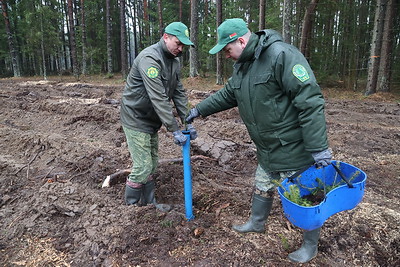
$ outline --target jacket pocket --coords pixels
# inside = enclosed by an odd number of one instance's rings
[[[263,75],[258,75],[254,76],[254,85],[258,85],[267,83],[271,77],[271,74],[261,74]]]
[[[280,142],[282,146],[286,146],[290,144],[298,142],[303,140],[303,138],[301,128],[295,128],[283,133],[280,133],[278,136]]]

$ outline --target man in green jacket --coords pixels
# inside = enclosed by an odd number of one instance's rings
[[[232,58],[235,62],[232,76],[221,90],[199,103],[195,108],[191,109],[186,121],[191,123],[193,119],[199,116],[205,117],[214,113],[237,107],[251,137],[257,148],[258,165],[255,176],[255,189],[252,200],[251,215],[248,221],[241,225],[234,225],[233,229],[241,233],[252,232],[264,232],[267,218],[271,210],[275,188],[274,179],[283,179],[308,166],[315,164],[319,166],[326,166],[330,163],[332,156],[328,146],[324,108],[324,101],[320,88],[306,59],[294,46],[284,43],[280,35],[272,30],[265,30],[254,33],[250,32],[245,23],[242,19],[235,18],[224,21],[218,28],[218,44],[208,52],[214,54],[222,50],[227,58]],[[316,256],[320,232],[320,228],[312,231],[305,232],[303,243],[300,249],[289,254],[289,259],[295,262],[307,262]]]
[[[188,113],[188,100],[180,80],[180,63],[178,58],[182,53],[184,45],[193,45],[189,38],[189,34],[187,26],[180,22],[174,22],[165,27],[165,32],[159,42],[148,47],[139,54],[134,61],[126,82],[122,97],[120,113],[121,121],[133,163],[131,172],[126,182],[125,195],[125,201],[127,205],[138,204],[142,205],[153,204],[160,210],[169,211],[171,207],[165,204],[157,204],[155,200],[155,184],[152,176],[155,172],[158,162],[158,132],[163,124],[168,131],[172,132],[175,143],[182,146],[186,143],[187,138],[180,129],[173,112],[173,104],[182,123]],[[193,126],[189,124],[186,129],[190,132],[190,138],[195,139],[197,134]]]

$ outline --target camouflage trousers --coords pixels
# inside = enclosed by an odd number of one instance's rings
[[[132,161],[132,168],[127,180],[127,184],[133,187],[139,187],[147,182],[151,176],[156,170],[158,162],[158,133],[152,134],[145,133],[137,131],[123,127]]]
[[[277,185],[274,181],[278,183],[282,182],[285,178],[289,177],[295,173],[296,171],[271,172],[265,172],[263,168],[259,165],[258,164],[255,176],[255,191],[256,193],[265,197],[270,197],[274,194],[274,190],[277,186]]]

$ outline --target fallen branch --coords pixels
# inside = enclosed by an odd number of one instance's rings
[[[59,176],[67,174],[64,172],[57,172],[55,173],[50,173],[43,175],[39,175],[32,178],[33,179],[40,179],[51,178],[55,177],[57,178]]]
[[[102,185],[102,188],[106,187],[110,187],[110,185],[115,184],[122,182],[124,182],[124,180],[120,181],[118,180],[122,180],[117,178],[120,178],[125,179],[126,176],[130,174],[131,170],[132,169],[122,169],[106,177]],[[182,162],[184,158],[173,158],[171,159],[161,159],[157,162],[160,164],[169,163]],[[191,161],[202,159],[205,160],[211,160],[216,161],[216,159],[215,159],[201,155],[190,156]]]
[[[77,178],[75,177],[81,176],[85,174],[89,173],[90,170],[88,168],[87,170],[77,174],[68,179],[68,181],[72,181],[72,179]]]
[[[28,177],[29,175],[29,169],[30,165],[37,157],[42,150],[39,150],[36,154],[28,163],[21,167],[18,171],[14,173],[14,175],[18,174],[20,171],[26,167],[28,167],[27,174]]]

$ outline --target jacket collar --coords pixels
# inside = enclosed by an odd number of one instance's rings
[[[257,34],[252,33],[246,46],[238,60],[237,63],[243,63],[247,61],[250,61],[254,59],[254,56],[255,50],[258,44],[259,36],[255,35]]]
[[[259,36],[253,33],[252,33],[246,46],[241,55],[237,61],[234,65],[234,70],[239,71],[241,68],[243,72],[247,72],[247,70],[252,61],[256,58],[254,57],[255,53],[255,50],[258,44]]]
[[[161,46],[163,54],[164,54],[166,58],[171,59],[173,59],[177,56],[175,56],[171,53],[169,51],[166,45],[164,40],[163,39],[162,37],[159,42],[160,47]],[[180,53],[177,57],[178,57],[182,54]]]

